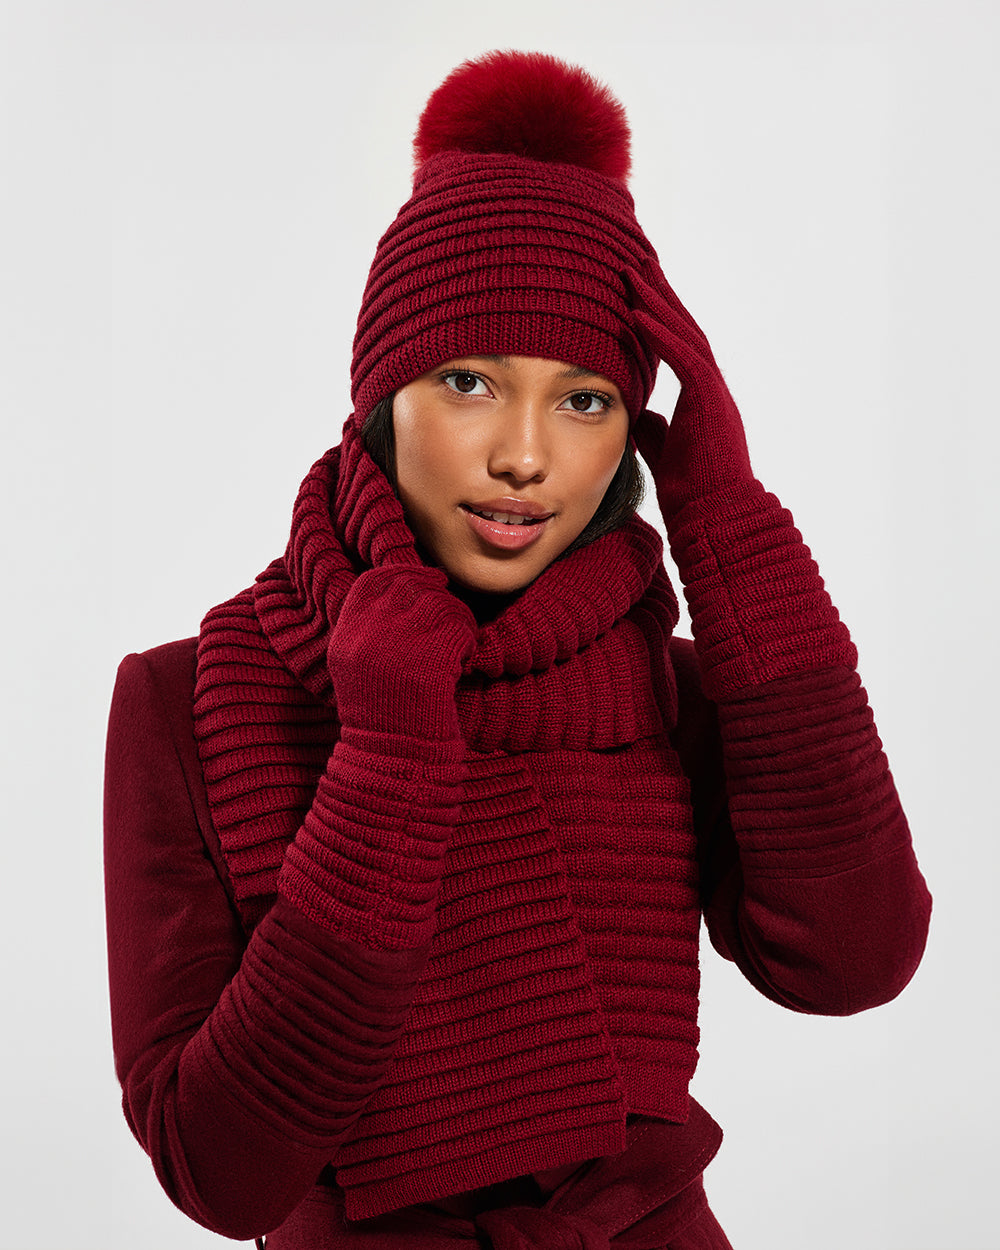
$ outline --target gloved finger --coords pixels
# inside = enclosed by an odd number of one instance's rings
[[[685,340],[711,359],[712,353],[706,336],[673,290],[658,266],[650,266],[647,277],[629,266],[623,274],[627,285],[631,288],[633,313],[642,312],[678,337]]]
[[[634,325],[646,342],[675,374],[682,385],[710,390],[712,378],[719,372],[710,354],[707,359],[702,350],[659,320],[655,320],[646,311],[634,310],[632,316]]]

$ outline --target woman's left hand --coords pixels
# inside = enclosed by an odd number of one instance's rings
[[[657,266],[643,276],[631,268],[625,272],[633,291],[633,322],[637,332],[676,375],[682,387],[670,422],[648,409],[640,415],[633,432],[638,450],[651,469],[661,509],[668,524],[687,503],[721,492],[728,492],[753,480],[742,419],[704,335],[671,288]]]
[[[704,336],[656,267],[642,275],[630,269],[627,275],[633,289],[633,321],[637,331],[677,376],[682,386],[671,423],[649,411],[641,414],[633,432],[639,450],[651,468],[674,556],[685,590],[706,693],[717,702],[777,678],[856,664],[856,653],[790,513],[753,476],[741,417]]]

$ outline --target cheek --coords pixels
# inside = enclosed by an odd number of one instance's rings
[[[468,452],[451,424],[430,411],[411,412],[404,407],[395,420],[397,493],[419,538],[433,549],[451,511],[457,484],[468,474]]]
[[[397,426],[396,443],[396,473],[399,494],[405,505],[411,506],[430,503],[440,492],[441,486],[448,476],[448,444],[435,439],[432,432],[425,429],[420,432],[400,430]]]
[[[433,423],[421,419],[420,406],[409,402],[405,391],[397,395],[393,408],[393,418],[395,453],[395,469],[399,494],[407,506],[413,498],[418,497],[426,490],[425,478],[435,462],[431,445],[433,441]]]
[[[459,420],[449,411],[442,412],[433,404],[413,401],[401,391],[396,398],[393,417],[396,454],[396,473],[401,495],[426,496],[432,492],[435,500],[443,493],[449,496],[481,468],[485,456],[481,432],[475,423]]]
[[[581,500],[586,499],[593,512],[598,507],[614,477],[625,451],[627,428],[621,437],[610,439],[605,443],[592,449],[587,456],[576,455],[576,461],[579,471],[578,479],[580,486],[578,494]]]

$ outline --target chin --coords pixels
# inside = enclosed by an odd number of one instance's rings
[[[466,566],[457,568],[450,568],[445,564],[444,569],[452,583],[462,590],[477,594],[487,594],[509,596],[524,590],[548,568],[552,561],[526,569],[517,568],[513,560],[510,564],[492,568],[479,568]]]

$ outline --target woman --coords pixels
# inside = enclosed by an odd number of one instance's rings
[[[126,1115],[170,1197],[193,1218],[229,1237],[265,1239],[269,1250],[450,1245],[717,1248],[730,1245],[706,1204],[702,1176],[722,1133],[687,1092],[697,1057],[698,928],[703,913],[712,942],[767,996],[795,1010],[847,1014],[888,1000],[907,983],[922,955],[930,903],[855,666],[856,653],[790,516],[753,476],[739,415],[704,337],[665,281],[627,193],[628,132],[621,106],[586,75],[549,58],[507,52],[460,67],[430,99],[417,133],[414,194],[380,242],[361,307],[352,368],[354,410],[341,444],[312,467],[296,502],[288,548],[247,591],[207,613],[199,636],[124,661],[110,719],[107,784],[107,892],[114,1041]],[[655,533],[633,514],[640,488],[633,441],[650,467],[691,613],[695,644],[671,637],[678,613]],[[670,424],[645,408],[662,359],[682,384]]]

